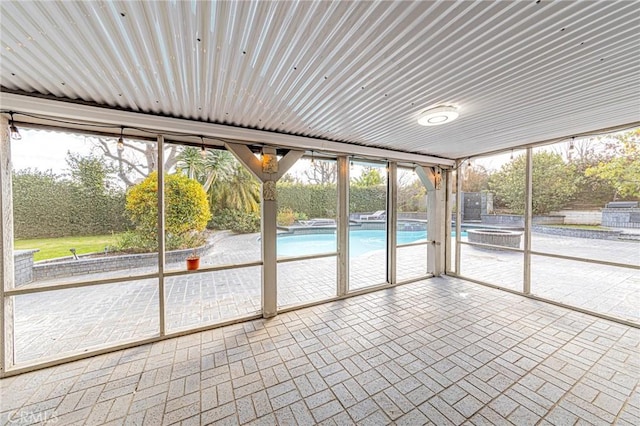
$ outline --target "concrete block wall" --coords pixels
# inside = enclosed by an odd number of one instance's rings
[[[620,228],[640,228],[640,208],[604,208],[602,211],[602,226]]]
[[[602,220],[602,209],[597,209],[593,210],[560,210],[555,212],[550,213],[553,215],[559,215],[564,216],[564,224],[592,225],[600,225]]]
[[[33,255],[40,250],[33,249],[31,250],[14,250],[14,284],[17,286],[29,283],[33,281],[33,266],[34,264]]]

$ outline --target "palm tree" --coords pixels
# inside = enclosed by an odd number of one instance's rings
[[[260,205],[260,185],[255,179],[240,163],[236,162],[231,175],[226,177],[226,179],[218,181],[216,185],[212,187],[212,191],[210,191],[212,204],[224,208],[228,208],[245,212],[255,212],[259,211]]]
[[[260,201],[259,184],[247,170],[227,151],[216,149],[207,149],[204,158],[199,147],[185,147],[179,155],[177,160],[176,167],[179,172],[199,181],[203,186],[209,197],[212,210],[220,210],[227,208],[247,212],[255,212],[259,210]]]

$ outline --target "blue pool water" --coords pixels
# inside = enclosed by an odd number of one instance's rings
[[[330,234],[281,235],[277,237],[277,251],[279,256],[300,256],[333,252],[336,252],[336,234]],[[355,257],[371,251],[380,250],[384,250],[386,243],[386,231],[382,230],[350,230],[349,252],[351,257]],[[397,240],[398,244],[404,244],[422,241],[427,239],[426,231],[398,231],[397,236]]]

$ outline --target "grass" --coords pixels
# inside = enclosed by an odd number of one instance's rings
[[[70,249],[75,247],[77,255],[104,251],[105,246],[113,246],[117,238],[117,234],[112,235],[82,236],[53,238],[14,240],[14,247],[16,250],[25,249],[39,249],[40,251],[34,254],[34,260],[37,261],[72,256]]]
[[[601,225],[576,225],[564,224],[562,225],[548,225],[548,226],[560,228],[578,229],[591,230],[609,230],[610,228],[599,226]]]

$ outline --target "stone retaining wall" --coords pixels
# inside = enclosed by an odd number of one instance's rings
[[[484,225],[488,225],[515,228],[524,228],[524,215],[517,215],[497,214],[495,215],[481,215],[481,223]],[[564,224],[564,216],[560,215],[541,215],[532,217],[532,225],[540,224],[541,225]]]
[[[40,250],[34,249],[28,250],[14,250],[14,285],[17,286],[29,283],[33,281],[33,264],[34,266],[33,255]]]
[[[157,267],[158,263],[158,253],[145,253],[143,254],[113,255],[94,255],[80,256],[77,260],[72,258],[57,259],[53,261],[38,262],[32,267],[33,280],[37,281],[42,280],[64,277],[106,272],[143,267]],[[183,262],[195,250],[191,249],[166,252],[165,257],[166,264]],[[213,246],[214,242],[208,242],[205,245],[195,249],[196,253],[201,256],[205,256]]]
[[[602,226],[621,228],[640,228],[640,208],[604,208],[602,211]]]
[[[564,224],[591,225],[600,225],[602,218],[602,209],[592,210],[570,210],[560,210],[556,212],[550,213],[553,215],[564,216]]]
[[[546,234],[579,238],[614,240],[618,240],[622,233],[621,231],[607,230],[594,230],[582,229],[541,226],[532,226],[532,232],[537,232]]]

